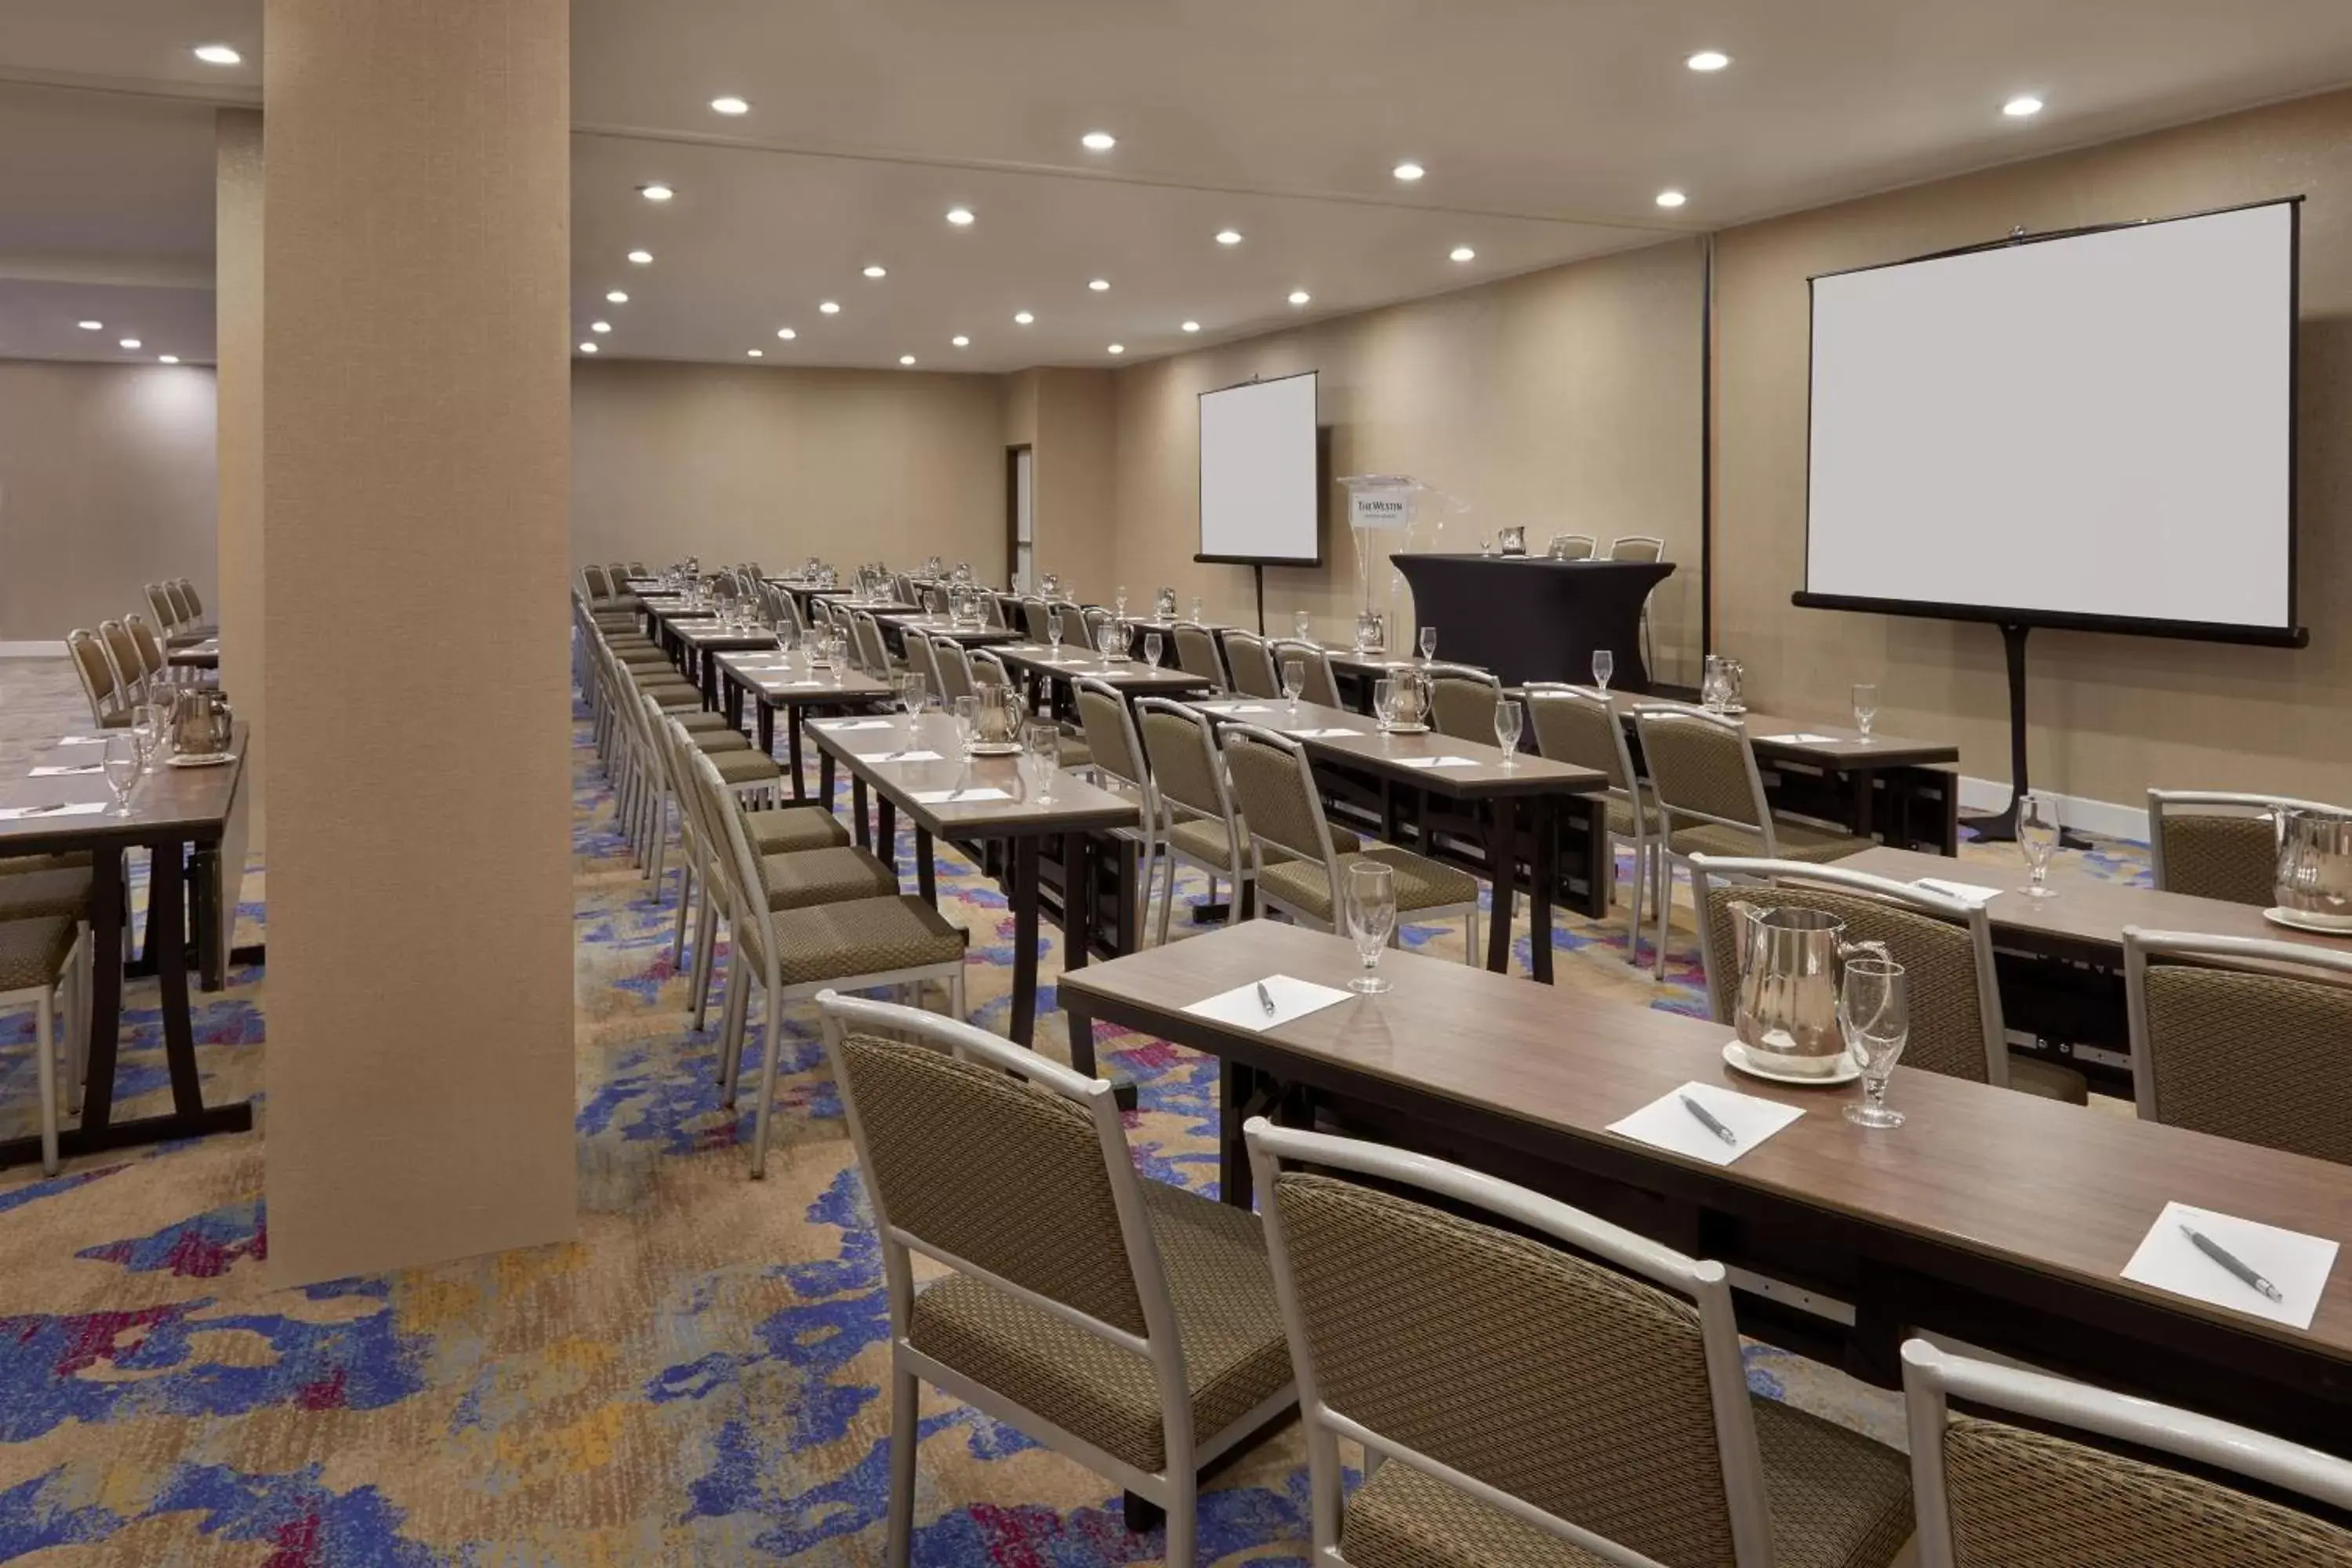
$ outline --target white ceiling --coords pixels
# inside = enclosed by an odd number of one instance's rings
[[[2352,82],[2352,4],[2331,0],[1976,0],[1952,5],[1880,0],[573,0],[574,270],[578,325],[608,318],[607,354],[791,363],[1003,370],[1035,363],[1104,364],[1238,335]],[[0,26],[0,281],[184,289],[210,252],[208,102],[257,99],[260,0],[6,0]],[[0,353],[87,353],[13,316],[47,302],[0,290]],[[245,51],[239,68],[201,66],[189,47],[217,39]],[[1703,46],[1732,54],[1730,69],[1702,77],[1681,63]],[[2006,120],[2000,104],[2023,91],[2049,102],[2033,120]],[[1108,154],[1084,152],[1078,134],[1100,127],[1120,137]],[[707,107],[721,92],[750,100],[749,115],[722,118]],[[661,207],[635,194],[653,178],[679,192]],[[1430,171],[1412,186],[1389,174],[1406,156]],[[1671,185],[1691,199],[1671,214],[1652,199]],[[978,215],[967,230],[943,221],[957,203]],[[1228,225],[1247,237],[1233,248],[1211,238]]]

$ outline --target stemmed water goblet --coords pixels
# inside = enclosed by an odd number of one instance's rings
[[[2045,796],[2032,793],[2019,799],[2015,831],[2020,849],[2029,868],[2030,882],[2026,891],[2031,899],[2041,900],[2056,896],[2054,891],[2046,885],[2047,869],[2060,838],[2060,827],[2054,809]]]
[[[1392,869],[1387,864],[1361,858],[1349,867],[1346,888],[1346,919],[1364,973],[1349,982],[1349,989],[1362,994],[1377,994],[1391,989],[1391,983],[1376,973],[1381,955],[1395,929],[1397,910]]]
[[[1860,1067],[1864,1089],[1864,1103],[1845,1107],[1844,1117],[1862,1126],[1879,1129],[1900,1127],[1905,1117],[1885,1105],[1887,1081],[1908,1037],[1906,975],[1901,963],[1874,956],[1852,958],[1845,964],[1839,994],[1838,1021],[1848,1048]]]
[[[1281,665],[1281,680],[1283,693],[1287,702],[1290,717],[1296,720],[1306,685],[1306,662],[1299,658],[1285,658]]]
[[[1595,649],[1591,658],[1591,672],[1596,688],[1604,694],[1608,691],[1614,670],[1613,650],[1605,648]]]
[[[1424,626],[1419,629],[1418,645],[1421,657],[1424,661],[1433,660],[1435,648],[1437,645],[1437,629],[1433,626]]]
[[[1517,764],[1517,749],[1524,725],[1524,709],[1520,702],[1508,699],[1497,700],[1494,713],[1493,725],[1498,746],[1505,752],[1504,768],[1515,768]]]
[[[130,801],[141,772],[141,760],[132,738],[127,734],[116,733],[106,738],[101,761],[103,775],[116,801],[111,816],[126,818],[130,814]]]
[[[1852,703],[1855,727],[1862,741],[1867,742],[1872,739],[1872,728],[1879,703],[1879,690],[1874,683],[1857,683],[1852,687]]]

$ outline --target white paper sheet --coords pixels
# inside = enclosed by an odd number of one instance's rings
[[[36,766],[28,771],[28,777],[46,777],[98,774],[103,772],[104,763],[89,763],[85,764]]]
[[[1190,1014],[1256,1032],[1271,1029],[1351,998],[1354,994],[1277,973],[1191,1005],[1183,1010]],[[1274,1011],[1269,1014],[1257,992],[1261,984],[1274,1003]]]
[[[1216,714],[1231,716],[1265,714],[1276,710],[1273,706],[1263,704],[1219,702],[1213,703],[1203,703],[1195,705],[1204,711]]]
[[[1915,879],[1913,886],[1975,907],[1986,904],[2003,890],[1999,888],[1933,878]]]
[[[1364,732],[1360,730],[1343,727],[1333,728],[1286,729],[1283,732],[1295,738],[1305,739],[1331,738],[1360,735]]]
[[[900,752],[880,753],[866,759],[877,763],[913,763],[934,762],[944,760],[940,753],[931,750],[918,749]]]
[[[73,745],[103,744],[110,737],[102,735],[71,735],[61,738],[57,743],[60,745]]]
[[[1638,1142],[1714,1164],[1726,1166],[1804,1114],[1801,1109],[1692,1080],[1611,1125],[1608,1130]],[[1738,1142],[1729,1144],[1705,1126],[1681,1100],[1687,1094],[1734,1132]]]
[[[2338,1242],[2170,1201],[2123,1270],[2123,1277],[2137,1283],[2304,1330],[2309,1329],[2338,1251]],[[2275,1303],[2198,1249],[2182,1229],[2185,1224],[2273,1283],[2284,1300]]]
[[[1419,769],[1472,767],[1479,765],[1473,758],[1447,754],[1429,757],[1412,757],[1397,759],[1401,764],[1406,767]]]
[[[0,821],[93,815],[99,814],[108,809],[106,802],[88,802],[45,809],[36,806],[0,808]]]
[[[1801,731],[1760,737],[1763,742],[1785,744],[1810,744],[1836,743],[1844,738],[1832,735]]]
[[[829,731],[843,731],[881,729],[887,730],[899,728],[898,724],[891,720],[879,718],[813,721],[814,727]]]
[[[916,804],[932,805],[1011,800],[1012,796],[1004,790],[988,786],[975,786],[960,789],[911,792],[908,797]]]

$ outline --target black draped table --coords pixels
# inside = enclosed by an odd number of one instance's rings
[[[1641,653],[1641,611],[1654,587],[1675,569],[1667,562],[1553,561],[1547,558],[1400,552],[1390,557],[1413,591],[1416,626],[1437,627],[1439,658],[1488,668],[1507,686],[1531,681],[1591,681],[1592,652],[1605,647],[1614,653],[1613,687],[1646,691],[1650,679]]]

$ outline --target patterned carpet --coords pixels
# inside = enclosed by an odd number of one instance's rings
[[[626,860],[604,781],[584,742],[575,751],[578,1116],[582,1225],[578,1242],[287,1291],[267,1289],[260,1132],[0,1175],[0,1559],[42,1564],[232,1564],[294,1568],[880,1562],[887,1480],[887,1315],[876,1242],[811,1017],[792,1017],[769,1180],[744,1178],[750,1118],[718,1104],[716,1031],[691,1032],[669,943],[676,881],[656,894]],[[925,1391],[915,1562],[1065,1568],[1157,1561],[1161,1537],[1128,1535],[1108,1484],[961,1404]],[[1160,1042],[1104,1032],[1108,1068],[1141,1085],[1129,1135],[1148,1175],[1203,1189],[1214,1186],[1214,1079],[1211,1060]],[[1219,1475],[1202,1496],[1202,1561],[1303,1563],[1307,1528],[1302,1448],[1294,1425]],[[1624,963],[1623,928],[1561,920],[1559,983],[1687,1012],[1703,1005],[1686,922],[1659,989]],[[940,861],[941,906],[973,934],[968,982],[975,1020],[1002,1031],[1008,1005],[1011,918],[997,889],[948,853]],[[265,983],[257,968],[199,1004],[195,1025],[208,1100],[259,1093]],[[1899,1443],[1900,1415],[1889,1398],[1785,1353],[1751,1348],[1748,1374],[1758,1388]],[[166,1103],[154,987],[131,986],[121,1084],[130,1114]],[[0,1135],[31,1130],[30,1010],[0,1013]],[[21,667],[0,677],[9,731],[69,725],[76,698]],[[1066,1057],[1052,987],[1059,967],[1050,945],[1042,965],[1041,1047]],[[2144,875],[2131,850],[2108,845],[2094,859],[2104,876]],[[1459,954],[1458,926],[1410,930],[1412,946]],[[245,919],[258,935],[264,878],[248,879]],[[419,981],[420,1026],[430,1027],[430,983]]]

